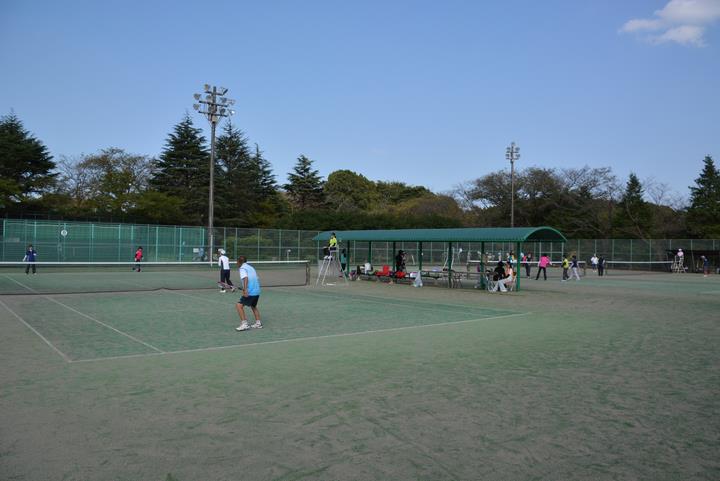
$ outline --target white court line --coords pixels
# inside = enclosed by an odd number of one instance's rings
[[[7,277],[11,280],[32,292],[42,295],[42,297],[58,304],[84,317],[93,321],[130,339],[146,346],[159,353],[164,353],[164,351],[141,340],[93,317],[79,311],[51,297],[42,294],[28,286],[18,281]]]
[[[720,294],[720,290],[716,291],[705,291],[699,293],[701,294]]]
[[[122,331],[93,317],[83,313],[57,300],[47,296],[43,296],[50,300],[84,317],[93,321],[126,337],[130,339],[146,346],[159,353],[163,353],[166,352],[127,333]]]
[[[55,346],[46,338],[35,329],[20,316],[1,300],[0,299],[0,304],[12,314],[29,329],[33,332],[39,337],[49,346],[57,353],[67,362],[73,362],[72,360]]]
[[[286,339],[234,345],[181,350],[177,351],[169,351],[161,353],[156,353],[138,354],[79,360],[69,361],[73,363],[89,362],[153,356],[215,351],[238,348],[297,342],[317,340],[364,335],[435,327],[444,327],[461,324],[490,320],[524,316],[531,314],[533,312],[520,313],[449,322],[445,323],[440,323],[372,330],[348,333],[332,334],[321,336],[314,336],[290,339]]]
[[[11,281],[32,292],[37,294],[38,292],[30,287],[14,279],[7,275],[3,275],[3,277],[4,277]]]

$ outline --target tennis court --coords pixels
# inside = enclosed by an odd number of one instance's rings
[[[522,291],[503,295],[468,289],[422,288],[376,282],[352,282],[349,287],[276,286],[264,288],[260,306],[265,329],[237,334],[236,294],[178,286],[148,291],[155,281],[140,289],[74,294],[46,285],[41,271],[37,276],[3,273],[0,286],[14,289],[0,296],[1,421],[0,470],[3,479],[42,480],[288,480],[655,479],[716,479],[720,477],[720,374],[720,278],[669,274],[589,276],[578,282],[524,280]]]

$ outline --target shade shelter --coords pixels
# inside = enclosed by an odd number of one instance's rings
[[[452,270],[452,255],[453,243],[464,242],[479,242],[481,246],[481,259],[485,259],[485,242],[494,242],[514,243],[516,247],[516,252],[520,252],[521,243],[534,242],[568,242],[563,234],[551,227],[544,226],[540,227],[486,228],[407,229],[371,230],[328,231],[320,233],[313,239],[317,241],[328,241],[333,231],[340,242],[368,242],[368,257],[372,259],[372,242],[393,242],[393,252],[395,252],[395,242],[418,242],[418,251],[422,253],[422,242],[442,242],[447,244],[448,254],[448,271]],[[516,290],[520,288],[520,275],[516,275]],[[422,270],[422,255],[419,255],[420,270]],[[483,271],[485,266],[481,264]]]

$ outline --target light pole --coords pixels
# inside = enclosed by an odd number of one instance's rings
[[[209,195],[208,222],[208,257],[211,264],[214,246],[214,230],[213,226],[214,218],[214,177],[215,155],[215,138],[217,123],[223,118],[236,113],[229,108],[235,101],[226,97],[225,98],[228,88],[212,86],[204,84],[204,96],[198,93],[194,94],[194,99],[199,103],[193,104],[193,108],[209,120],[211,127],[211,145],[210,168]]]
[[[514,162],[520,158],[519,147],[514,143],[516,142],[511,142],[510,146],[506,148],[506,159],[510,161],[511,165],[511,227],[514,227]]]

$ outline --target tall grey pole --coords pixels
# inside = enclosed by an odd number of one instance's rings
[[[506,148],[506,159],[510,161],[511,165],[511,227],[514,227],[514,195],[515,191],[514,184],[514,161],[520,159],[519,148],[515,142],[511,142],[510,146]]]
[[[212,263],[212,255],[214,248],[214,177],[215,155],[215,151],[216,121],[211,121],[211,145],[210,168],[209,199],[208,229],[209,231],[209,259]]]
[[[235,113],[229,106],[234,105],[235,101],[231,99],[224,97],[228,90],[228,88],[212,86],[205,84],[204,89],[205,97],[200,94],[194,94],[194,97],[199,103],[193,105],[194,109],[200,113],[206,116],[211,125],[211,142],[210,165],[208,220],[208,260],[212,262],[213,251],[214,247],[214,178],[215,156],[216,130],[217,124],[222,117],[227,117]]]

